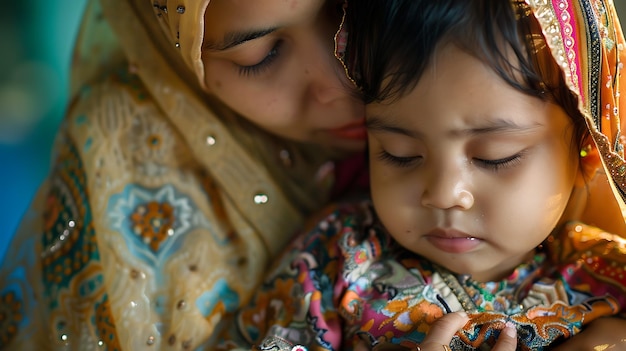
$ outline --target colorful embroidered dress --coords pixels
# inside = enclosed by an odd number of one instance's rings
[[[369,344],[390,343],[413,347],[422,341],[436,319],[446,313],[463,310],[468,312],[471,320],[451,342],[452,350],[480,350],[483,345],[492,345],[507,322],[516,324],[520,350],[538,350],[579,333],[584,326],[602,316],[626,315],[626,239],[576,222],[565,226],[561,234],[550,237],[536,253],[532,260],[521,265],[508,277],[501,281],[479,283],[466,276],[455,275],[400,247],[373,222],[374,215],[368,202],[358,206],[346,206],[336,210],[290,249],[282,262],[270,275],[271,279],[264,283],[248,308],[241,310],[237,320],[237,330],[231,330],[226,337],[225,348],[258,346],[263,350],[290,350],[299,344],[311,350],[349,350],[362,339]]]

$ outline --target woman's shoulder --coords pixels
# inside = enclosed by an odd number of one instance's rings
[[[170,122],[150,93],[144,86],[138,76],[125,68],[109,73],[96,81],[82,86],[68,106],[66,118],[61,126],[58,137],[57,148],[69,144],[73,146],[81,159],[86,161],[85,166],[88,174],[103,174],[102,168],[115,169],[117,178],[128,172],[142,173],[142,179],[150,179],[152,175],[162,174],[168,169],[176,169],[193,162],[191,154],[187,149],[184,138]]]
[[[303,233],[295,243],[295,250],[324,256],[332,260],[340,257],[347,269],[357,261],[363,264],[368,264],[377,260],[389,249],[392,242],[390,238],[377,224],[377,220],[370,200],[364,198],[357,200],[334,203],[328,206],[317,214],[315,223],[310,223],[307,230]]]
[[[626,239],[616,234],[608,232],[595,226],[576,221],[572,221],[565,224],[560,232],[555,235],[552,235],[546,240],[546,244],[552,254],[558,253],[562,260],[571,255],[575,256],[605,253],[613,252],[621,254],[626,254]]]
[[[84,128],[97,129],[111,131],[127,128],[142,116],[150,115],[152,124],[165,117],[160,110],[148,91],[144,86],[138,76],[132,73],[127,68],[121,68],[114,71],[108,72],[97,80],[86,83],[79,88],[69,103],[65,122],[69,131],[76,133],[84,133]]]
[[[310,235],[317,233],[322,233],[326,236],[334,236],[339,233],[343,234],[355,232],[362,233],[365,227],[371,227],[375,222],[375,215],[371,201],[364,195],[360,196],[354,197],[349,200],[330,203],[316,213],[309,217],[304,227],[304,231]]]
[[[50,177],[53,192],[56,188],[78,189],[84,197],[77,202],[91,208],[90,219],[95,230],[102,233],[119,233],[130,242],[143,248],[144,242],[150,243],[149,250],[164,251],[163,247],[174,238],[189,232],[213,233],[218,241],[225,238],[226,232],[231,230],[222,201],[221,189],[210,176],[207,170],[199,166],[194,153],[189,149],[185,138],[169,120],[145,88],[138,77],[125,69],[110,74],[82,88],[68,109],[67,116],[58,134]]]
[[[546,242],[545,247],[553,272],[567,281],[586,281],[590,284],[584,285],[578,284],[578,288],[595,289],[609,289],[623,301],[626,301],[626,275],[624,269],[626,265],[626,239],[618,235],[607,232],[599,228],[579,222],[570,222],[565,225],[560,233],[549,238]]]
[[[626,267],[626,239],[619,235],[608,232],[600,228],[577,221],[572,221],[564,224],[561,230],[551,235],[547,238],[542,246],[548,257],[548,262],[561,266],[572,264],[597,267],[600,261],[613,266]]]

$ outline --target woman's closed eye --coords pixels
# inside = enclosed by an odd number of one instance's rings
[[[395,156],[384,150],[381,150],[378,155],[378,158],[382,161],[386,162],[392,166],[401,167],[409,167],[415,165],[422,160],[422,156]]]
[[[259,62],[252,65],[237,65],[239,68],[239,74],[246,77],[259,75],[264,71],[270,67],[279,56],[283,42],[282,40],[278,40],[264,58]]]

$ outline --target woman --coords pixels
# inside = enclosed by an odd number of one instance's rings
[[[211,336],[249,295],[262,276],[271,258],[286,244],[305,216],[336,196],[344,195],[366,183],[350,177],[350,169],[360,169],[359,159],[345,159],[364,149],[363,106],[347,87],[345,76],[333,53],[333,38],[341,17],[337,2],[320,0],[285,3],[274,0],[256,0],[243,3],[226,0],[202,1],[94,0],[89,4],[77,43],[73,64],[72,99],[59,135],[50,177],[42,186],[9,251],[0,274],[0,349],[88,349],[101,347],[108,350],[195,349],[212,344]]]

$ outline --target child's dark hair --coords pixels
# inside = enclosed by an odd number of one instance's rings
[[[366,103],[397,98],[410,91],[418,82],[438,46],[449,43],[453,44],[489,65],[499,76],[516,89],[544,100],[548,99],[561,106],[574,122],[574,142],[581,148],[587,133],[586,123],[578,109],[578,100],[567,86],[561,72],[543,38],[538,24],[523,0],[352,0],[348,4],[346,23],[348,35],[347,49],[344,59],[352,77],[360,88]]]

